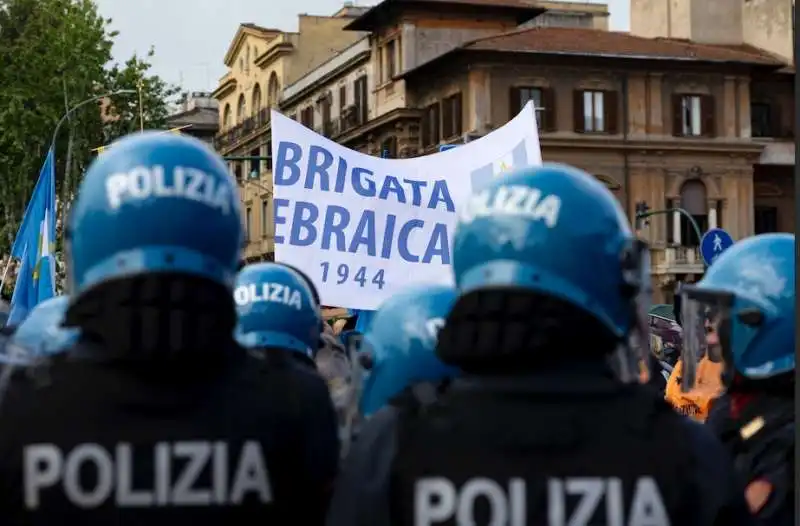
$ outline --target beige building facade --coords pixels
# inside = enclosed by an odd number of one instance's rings
[[[343,27],[363,10],[345,7],[332,16],[299,15],[297,32],[284,32],[247,23],[240,25],[224,58],[228,71],[220,80],[218,87],[212,95],[219,103],[220,130],[215,141],[215,146],[222,155],[230,159],[230,170],[240,184],[247,238],[245,257],[249,260],[272,258],[273,251],[272,202],[272,185],[270,153],[270,111],[278,107],[284,88],[326,61],[339,50],[360,39],[361,34],[343,31]]]
[[[586,169],[608,185],[632,219],[638,202],[654,210],[685,209],[703,230],[722,226],[737,239],[766,231],[794,231],[794,63],[785,53],[786,27],[779,22],[770,27],[771,40],[753,36],[751,13],[759,4],[765,11],[757,16],[763,33],[767,3],[784,15],[778,0],[753,0],[748,8],[730,0],[671,2],[685,7],[685,15],[653,16],[658,0],[632,0],[632,32],[609,32],[606,6],[511,0],[424,0],[381,2],[347,23],[342,33],[353,32],[359,37],[335,56],[284,85],[278,104],[282,112],[344,145],[368,154],[407,157],[433,153],[443,144],[459,143],[488,133],[506,123],[529,99],[535,102],[544,161],[564,162]],[[697,236],[683,215],[673,212],[652,216],[639,233],[651,243],[656,301],[670,301],[675,279],[703,273]],[[729,30],[700,35],[694,26],[714,14]],[[247,254],[268,259],[268,242]],[[264,230],[271,240],[270,211],[266,210]]]

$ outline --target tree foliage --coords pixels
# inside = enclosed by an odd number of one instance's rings
[[[100,17],[93,0],[0,0],[0,253],[6,253],[18,227],[58,123],[67,110],[87,99],[121,89],[136,90],[141,85],[146,128],[162,128],[168,112],[168,99],[177,91],[151,72],[148,60],[153,56],[152,51],[145,57],[133,57],[122,65],[111,64],[111,52],[115,33],[109,29],[110,20]],[[69,199],[95,154],[91,150],[139,128],[138,94],[111,97],[111,122],[103,122],[99,103],[89,103],[74,111],[62,126],[56,142],[56,182],[58,195]],[[70,175],[65,173],[68,141],[71,137]]]
[[[115,65],[109,70],[106,88],[108,92],[126,89],[135,91],[137,93],[117,95],[105,114],[108,120],[104,130],[106,139],[110,141],[140,129],[143,123],[144,129],[163,129],[170,111],[166,102],[179,93],[178,87],[169,85],[156,75],[150,73],[151,65],[148,61],[154,54],[152,47],[144,59],[134,55],[123,66]]]

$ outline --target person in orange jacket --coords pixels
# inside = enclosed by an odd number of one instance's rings
[[[677,362],[668,380],[664,398],[681,413],[699,422],[705,422],[714,400],[722,394],[724,389],[721,378],[723,365],[721,361],[711,359],[707,353],[699,361],[697,367],[697,379],[692,389],[685,394],[681,389],[681,382],[683,371],[683,364],[681,360]],[[718,343],[716,330],[710,325],[706,325],[706,339],[711,346]]]
[[[698,364],[697,381],[692,390],[686,394],[681,391],[682,361],[678,361],[669,378],[665,393],[665,399],[681,413],[699,422],[705,422],[714,400],[722,394],[723,390],[720,379],[723,364],[712,361],[705,355]]]

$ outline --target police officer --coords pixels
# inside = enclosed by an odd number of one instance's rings
[[[256,350],[278,362],[285,357],[306,368],[315,369],[314,356],[319,346],[323,322],[317,292],[312,283],[299,272],[290,267],[276,263],[261,263],[246,266],[238,273],[234,293],[238,321],[235,333],[237,341],[245,348]]]
[[[747,484],[745,493],[750,509],[762,525],[777,526],[794,524],[795,377],[796,321],[795,288],[796,281],[795,236],[790,234],[766,234],[741,240],[716,260],[697,284],[683,288],[683,389],[691,390],[700,378],[698,363],[707,356],[722,364],[722,382],[727,392],[713,404],[707,423],[718,435],[734,456],[736,469]]]
[[[442,363],[435,354],[437,336],[456,298],[456,291],[451,287],[434,285],[407,289],[391,297],[374,314],[366,332],[361,339],[359,354],[366,370],[370,373],[363,386],[359,402],[360,412],[364,417],[369,418],[410,386],[417,401],[423,403],[430,398],[428,394],[439,390],[457,375],[457,369]]]
[[[233,288],[243,233],[237,188],[222,159],[202,142],[187,137],[148,133],[125,137],[92,163],[82,182],[67,225],[67,265],[71,296],[63,325],[80,330],[79,341],[53,359],[41,375],[46,382],[13,382],[0,409],[0,518],[3,524],[57,525],[68,524],[98,525],[103,524],[196,525],[289,523],[316,524],[323,520],[337,458],[334,414],[324,381],[294,368],[276,368],[252,356],[232,338],[236,321]]]
[[[11,341],[21,351],[27,351],[33,356],[49,356],[62,351],[77,340],[79,334],[76,329],[63,327],[64,316],[69,303],[69,296],[63,295],[48,299],[36,305],[15,331]]]
[[[455,289],[443,286],[426,286],[408,289],[391,297],[373,314],[367,332],[351,343],[356,347],[367,374],[360,395],[359,404],[360,416],[368,421],[368,431],[358,435],[359,451],[369,450],[371,455],[354,454],[347,456],[336,486],[329,516],[328,525],[361,525],[369,518],[377,518],[387,491],[393,455],[393,447],[379,447],[393,437],[374,433],[390,431],[391,427],[382,423],[394,421],[401,411],[415,411],[432,402],[458,372],[455,368],[444,364],[434,355],[437,335],[456,298]],[[362,477],[368,471],[377,476],[369,478]],[[364,466],[363,462],[369,462],[372,466]],[[377,519],[373,524],[382,524]],[[364,511],[374,507],[374,511]]]
[[[352,464],[361,466],[360,478],[374,480],[378,451],[394,448],[389,488],[373,498],[374,505],[360,504],[351,524],[434,525],[442,524],[569,525],[723,525],[751,524],[742,493],[733,481],[732,468],[722,447],[707,430],[675,413],[652,389],[639,383],[641,364],[647,363],[647,301],[650,295],[648,247],[634,239],[621,207],[604,185],[583,171],[553,164],[523,169],[498,179],[474,193],[460,213],[453,240],[453,270],[460,295],[438,336],[437,356],[463,372],[437,400],[416,413],[406,412],[393,421],[370,420],[354,444]],[[362,485],[352,501],[369,500]]]

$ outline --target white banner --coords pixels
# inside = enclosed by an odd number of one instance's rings
[[[346,148],[273,111],[271,116],[274,189],[275,259],[299,268],[311,278],[319,289],[323,304],[355,309],[374,310],[388,297],[412,284],[453,284],[450,266],[456,211],[474,190],[504,171],[521,166],[542,164],[533,103],[529,102],[518,115],[504,126],[479,139],[445,152],[409,159],[387,159],[369,156]]]

